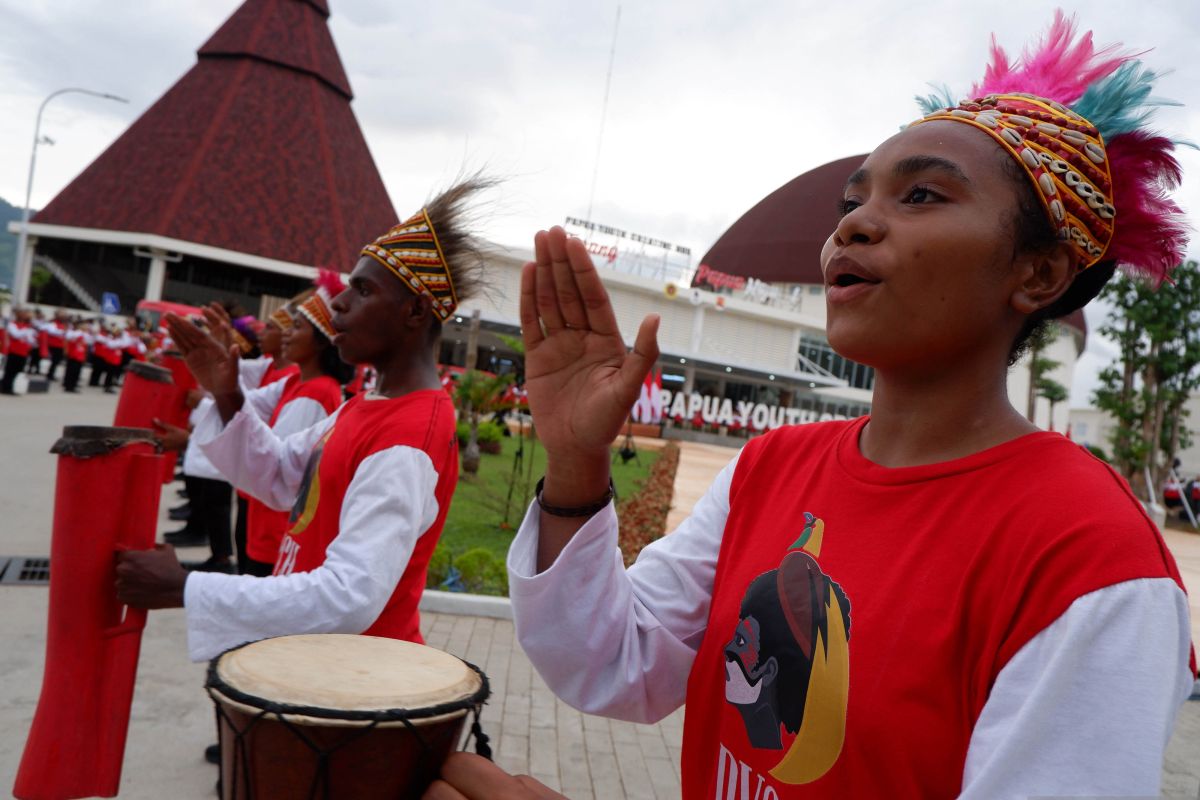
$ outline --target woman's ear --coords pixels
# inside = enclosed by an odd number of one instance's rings
[[[1052,250],[1020,256],[1015,265],[1019,278],[1010,300],[1013,308],[1022,314],[1029,315],[1050,305],[1065,293],[1076,277],[1075,256],[1066,243],[1059,243]]]

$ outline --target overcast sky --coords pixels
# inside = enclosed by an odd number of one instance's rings
[[[868,151],[918,114],[912,97],[934,81],[963,94],[982,73],[990,32],[1012,53],[1049,23],[1055,4],[1030,0],[815,2],[764,0],[757,2],[623,2],[592,219],[691,247],[696,261],[729,225],[761,198],[799,173],[831,160]],[[354,109],[398,213],[407,214],[463,170],[484,167],[508,180],[496,193],[484,234],[503,244],[527,246],[535,230],[587,212],[597,154],[604,87],[617,9],[616,2],[445,0],[421,4],[389,0],[331,0],[331,29],[356,96]],[[240,4],[240,0],[101,2],[94,0],[0,0],[0,197],[22,204],[37,106],[48,93],[70,85],[127,96],[128,106],[73,94],[55,100],[46,111],[42,129],[56,144],[40,150],[31,205],[42,207],[195,63],[195,51]],[[1175,70],[1162,80],[1160,94],[1186,104],[1159,112],[1159,126],[1174,135],[1200,141],[1200,2],[1193,0],[1061,2],[1103,43],[1119,41],[1146,54],[1150,66]],[[1085,404],[1096,368],[1112,355],[1094,334],[1077,372],[1072,405]],[[1177,197],[1200,227],[1200,153],[1184,150],[1185,185]]]

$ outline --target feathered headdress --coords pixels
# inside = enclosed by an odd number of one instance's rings
[[[1147,129],[1146,124],[1155,106],[1178,104],[1152,96],[1153,85],[1161,74],[1144,66],[1135,53],[1120,52],[1118,44],[1096,50],[1090,31],[1077,38],[1075,20],[1059,11],[1044,39],[1029,48],[1014,62],[992,38],[991,59],[982,81],[971,88],[972,100],[954,101],[948,89],[917,99],[927,116],[913,124],[936,120],[950,120],[972,124],[990,134],[1025,169],[1053,225],[1078,253],[1081,270],[1109,259],[1160,284],[1184,257],[1188,228],[1178,205],[1167,195],[1181,180],[1181,168],[1173,154],[1175,141]]]
[[[298,312],[306,318],[328,339],[332,339],[337,333],[332,324],[332,315],[331,304],[334,298],[343,291],[345,287],[338,273],[328,269],[319,269],[315,284],[315,290],[309,298],[299,305]]]

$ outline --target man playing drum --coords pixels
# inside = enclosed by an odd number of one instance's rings
[[[281,440],[247,407],[239,387],[236,353],[218,344],[218,339],[181,319],[168,317],[171,334],[201,386],[214,396],[215,408],[194,430],[209,458],[235,485],[275,509],[293,511],[271,577],[185,572],[169,546],[122,554],[117,567],[118,597],[131,606],[151,608],[185,607],[190,658],[206,660],[235,645],[272,636],[307,633],[362,633],[421,642],[416,605],[425,584],[427,563],[439,536],[458,476],[454,410],[438,379],[435,354],[442,324],[477,286],[481,260],[462,222],[466,200],[489,184],[475,177],[452,187],[408,220],[364,248],[343,292],[331,302],[333,341],[346,362],[373,365],[380,375],[374,393],[354,397],[321,423]],[[209,312],[209,325],[224,325],[220,315]]]

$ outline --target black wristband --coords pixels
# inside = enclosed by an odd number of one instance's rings
[[[573,518],[591,516],[602,510],[611,502],[615,495],[615,487],[610,477],[608,488],[604,496],[596,502],[586,506],[574,507],[560,507],[547,504],[543,499],[542,494],[545,478],[543,477],[537,483],[535,493],[538,504],[544,512],[553,516]]]

